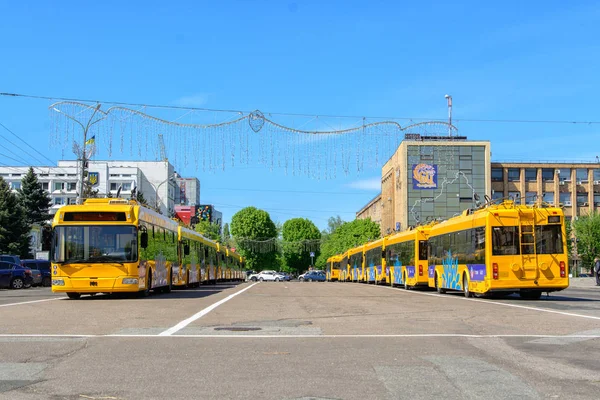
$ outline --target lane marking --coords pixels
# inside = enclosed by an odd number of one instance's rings
[[[566,312],[531,306],[526,306],[483,299],[469,298],[433,293],[421,292],[417,290],[411,290],[407,291],[401,288],[385,286],[379,286],[382,288],[394,290],[398,292],[403,293],[422,295],[442,298],[447,299],[454,299],[474,302],[477,303],[484,303],[509,307],[512,307],[530,310],[557,314],[588,319],[600,320],[600,317],[586,315]]]
[[[166,337],[171,338],[252,338],[256,339],[269,338],[295,339],[296,338],[408,338],[484,338],[514,338],[537,339],[562,339],[567,338],[571,339],[575,338],[582,339],[600,339],[600,334],[578,334],[574,335],[570,334],[565,335],[541,334],[484,334],[425,333],[421,334],[329,334],[321,335],[299,334],[284,335],[236,334],[182,334],[178,335],[146,334],[35,334],[0,334],[0,338],[80,338],[162,338]]]
[[[4,304],[0,305],[0,307],[6,307],[18,305],[29,304],[41,302],[44,302],[56,300],[63,300],[66,298],[61,297],[57,297],[55,298],[45,299],[29,301],[14,303]]]
[[[166,330],[159,334],[159,336],[169,336],[177,332],[196,320],[207,314],[222,304],[230,300],[236,296],[244,292],[252,287],[258,283],[258,281],[245,288],[209,306],[188,318],[180,322],[174,326]]]

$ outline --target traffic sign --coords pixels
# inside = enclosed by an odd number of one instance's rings
[[[314,257],[315,255],[315,253],[314,252],[310,252],[310,257]]]

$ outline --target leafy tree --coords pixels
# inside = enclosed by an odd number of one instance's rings
[[[27,258],[30,256],[30,235],[31,225],[28,224],[26,218],[26,212],[19,202],[18,198],[11,190],[8,184],[0,176],[0,252],[19,255],[20,257]]]
[[[341,218],[338,214],[338,216],[328,218],[326,233],[328,234],[332,234],[338,228],[345,223]]]
[[[287,221],[283,224],[282,235],[284,243],[283,246],[283,256],[288,267],[299,272],[307,268],[311,263],[310,251],[314,251],[318,258],[320,243],[315,246],[315,241],[321,239],[321,233],[313,222],[304,218],[295,218]]]
[[[201,233],[206,237],[214,241],[221,242],[220,228],[219,225],[210,223],[209,221],[204,220],[200,220],[194,227],[195,231]]]
[[[236,242],[241,255],[246,259],[246,266],[250,269],[261,270],[269,268],[276,268],[280,265],[277,262],[277,246],[276,242],[277,234],[277,230],[275,225],[266,211],[258,209],[255,207],[246,207],[235,214],[232,218],[230,226],[231,233]]]
[[[583,264],[592,267],[594,258],[600,256],[600,215],[598,212],[594,212],[587,215],[578,217],[577,219],[573,221],[573,228],[577,242],[577,251],[581,257]]]
[[[143,192],[139,191],[138,191],[136,195],[136,199],[140,204],[144,206],[148,206],[147,200],[145,198]]]
[[[357,219],[353,221],[344,223],[337,228],[321,245],[321,253],[316,262],[316,267],[323,268],[326,266],[326,260],[331,256],[342,253],[349,249],[376,239],[380,238],[380,226],[369,218],[365,219]]]
[[[36,175],[32,167],[30,167],[27,173],[23,178],[21,184],[21,188],[18,193],[18,199],[20,204],[26,211],[25,215],[26,223],[30,225],[34,224],[45,225],[51,218],[49,211],[52,204],[51,199],[47,191],[43,189],[41,184],[38,180]]]
[[[230,232],[229,225],[228,223],[225,223],[222,230],[222,240],[225,245],[230,246],[231,242],[231,236]]]

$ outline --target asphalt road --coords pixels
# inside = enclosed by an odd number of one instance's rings
[[[41,287],[18,291],[0,290],[0,399],[308,399],[481,399],[597,399],[600,392],[600,288],[580,286],[541,299],[541,301],[466,299],[459,294],[444,295],[362,284],[289,282],[207,286],[154,296],[145,299],[105,296],[85,297],[75,302]]]

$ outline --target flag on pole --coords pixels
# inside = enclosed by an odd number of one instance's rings
[[[85,145],[90,145],[95,143],[95,135],[93,136],[85,142]]]

